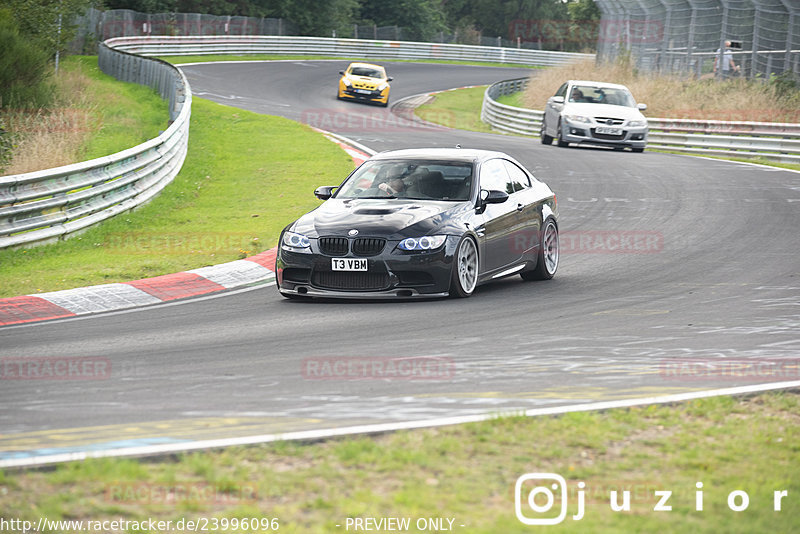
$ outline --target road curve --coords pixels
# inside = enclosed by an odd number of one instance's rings
[[[0,359],[9,363],[28,356],[60,360],[91,358],[109,364],[110,372],[91,380],[0,379],[0,459],[60,451],[282,432],[370,423],[404,421],[611,400],[797,379],[800,348],[800,262],[800,173],[751,165],[648,152],[637,154],[601,149],[544,147],[537,140],[419,126],[384,109],[335,100],[336,73],[347,65],[342,61],[283,61],[184,66],[195,96],[263,113],[281,115],[340,133],[376,150],[423,146],[463,146],[504,150],[524,163],[556,191],[561,212],[562,254],[560,270],[551,282],[523,283],[517,276],[479,288],[471,299],[422,302],[296,302],[283,300],[271,286],[125,312],[0,329]],[[525,69],[387,62],[392,84],[392,103],[419,93],[520,77]],[[388,357],[445,363],[442,374],[414,380],[374,373],[363,380],[348,380],[314,373],[328,361],[385,362]]]

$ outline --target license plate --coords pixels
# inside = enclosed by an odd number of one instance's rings
[[[355,92],[361,94],[371,94],[372,92],[373,91],[362,89],[355,89]]]
[[[332,258],[332,271],[368,271],[368,259]]]
[[[598,127],[597,127],[595,131],[596,133],[610,135],[621,135],[622,133],[622,129],[620,128]]]

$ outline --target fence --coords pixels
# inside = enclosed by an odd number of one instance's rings
[[[191,92],[185,77],[178,69],[164,62],[116,51],[102,43],[99,52],[99,63],[101,70],[120,79],[151,86],[169,103],[171,125],[158,137],[140,145],[113,155],[76,164],[37,172],[0,177],[0,249],[14,246],[40,244],[58,240],[114,216],[142,205],[150,200],[175,178],[183,163],[187,150],[191,101]]]
[[[630,52],[641,70],[650,71],[691,73],[699,76],[712,72],[714,63],[727,39],[732,42],[735,61],[746,76],[754,77],[788,73],[800,79],[800,3],[796,0],[595,0],[602,13],[601,33],[598,39],[598,59],[612,60],[621,54]]]
[[[787,163],[800,163],[800,124],[750,122],[742,121],[712,121],[708,120],[648,118],[649,131],[648,138],[648,147],[682,153],[701,155],[750,158],[757,157],[771,161]],[[499,131],[528,136],[539,136],[543,112],[505,105],[495,101],[499,96],[523,90],[527,86],[528,78],[522,78],[495,83],[486,90],[482,104],[481,119]]]
[[[116,49],[146,56],[159,55],[245,54],[320,55],[338,57],[352,57],[382,59],[430,59],[476,61],[539,66],[554,66],[581,59],[593,59],[595,55],[538,50],[488,47],[465,45],[413,42],[378,41],[313,37],[259,36],[241,36],[237,37],[221,36],[195,37],[173,36],[155,36],[151,37],[123,37],[109,40]]]

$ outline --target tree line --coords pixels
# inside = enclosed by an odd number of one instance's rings
[[[355,25],[396,26],[402,28],[404,38],[410,40],[431,41],[441,34],[459,35],[458,43],[480,44],[480,36],[494,37],[538,43],[541,48],[574,51],[594,46],[600,13],[593,0],[231,0],[0,0],[0,108],[11,106],[45,105],[51,92],[48,83],[54,58],[64,51],[74,35],[76,18],[90,7],[105,9],[128,9],[144,13],[183,13],[280,18],[290,21],[298,35],[351,37]]]
[[[563,49],[566,42],[570,48],[593,46],[592,29],[600,18],[600,11],[592,0],[307,0],[104,0],[107,9],[128,9],[144,13],[198,13],[220,15],[280,18],[291,21],[298,35],[329,36],[350,36],[355,25],[399,26],[408,40],[428,41],[443,33],[461,35],[464,43],[472,36],[485,36],[553,43]]]

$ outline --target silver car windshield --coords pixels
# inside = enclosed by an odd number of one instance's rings
[[[360,198],[401,198],[422,200],[465,201],[469,199],[472,185],[473,167],[469,162],[453,162],[437,160],[405,160],[384,160],[368,161],[358,168],[337,191],[334,196],[339,199]]]
[[[570,89],[569,98],[569,102],[584,103],[594,103],[614,105],[629,107],[636,107],[635,101],[629,91],[620,88],[598,87],[579,85],[575,85]]]

